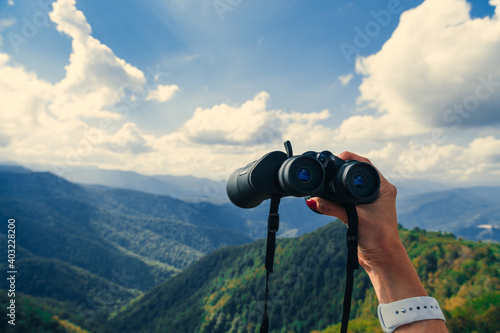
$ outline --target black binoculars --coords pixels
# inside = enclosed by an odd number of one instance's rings
[[[288,140],[285,144],[288,152],[275,151],[268,153],[261,158],[233,172],[229,178],[226,189],[228,196],[232,203],[242,208],[252,208],[261,204],[265,199],[269,199],[274,194],[279,194],[283,197],[289,196],[302,197],[319,197],[345,204],[364,204],[373,202],[377,197],[380,185],[380,177],[378,172],[371,164],[354,160],[344,160],[327,151],[317,152],[309,151],[297,156],[292,156],[291,145]]]

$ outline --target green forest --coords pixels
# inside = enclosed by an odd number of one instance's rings
[[[265,223],[257,223],[257,210],[245,218],[237,209],[209,204],[198,205],[163,196],[121,189],[82,186],[68,182],[49,173],[0,173],[0,220],[16,219],[16,327],[8,325],[6,320],[0,321],[0,332],[79,332],[107,333],[130,332],[215,332],[259,332],[264,302],[265,271],[264,266],[265,240],[254,236],[265,232]],[[452,234],[400,227],[400,234],[415,267],[430,295],[438,299],[445,314],[450,332],[500,332],[500,243],[465,240]],[[293,238],[280,238],[277,242],[274,274],[270,277],[270,326],[272,332],[339,332],[345,281],[345,225],[338,221],[333,221],[315,231]],[[355,273],[350,332],[381,332],[375,310],[378,304],[366,273],[361,269]],[[8,302],[6,278],[0,281],[0,315],[5,319]],[[311,215],[307,208],[291,203],[306,209],[304,217],[299,210],[292,210],[297,223]],[[5,237],[0,237],[0,252],[6,257],[7,242]],[[0,271],[7,272],[6,262],[0,262]],[[285,227],[279,235],[287,232]]]
[[[20,296],[16,332],[56,332],[60,331],[89,332],[259,332],[264,296],[264,269],[263,264],[265,241],[261,240],[251,244],[222,248],[202,258],[178,274],[139,296],[122,291],[122,300],[128,298],[118,310],[114,304],[106,309],[83,310],[70,301],[56,301],[42,297]],[[450,234],[400,228],[400,234],[410,256],[430,295],[438,299],[445,314],[450,332],[500,332],[500,245],[496,243],[465,241]],[[344,240],[345,226],[339,222],[333,222],[316,231],[298,238],[279,239],[277,244],[275,273],[270,278],[270,320],[272,332],[339,332],[344,284],[345,245]],[[381,332],[376,313],[377,300],[366,273],[360,270],[355,276],[350,332]],[[7,300],[3,291],[0,299],[4,312]]]

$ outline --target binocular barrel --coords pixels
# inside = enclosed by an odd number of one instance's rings
[[[337,157],[327,150],[320,153],[312,152],[307,152],[301,155],[288,157],[284,152],[274,151],[265,155],[260,159],[232,173],[228,180],[226,189],[229,199],[237,206],[243,208],[252,208],[257,206],[265,200],[270,198],[272,194],[280,194],[284,196],[293,196],[297,197],[316,196],[342,203],[371,203],[376,199],[380,185],[380,178],[377,170],[370,164],[357,161],[345,161]]]

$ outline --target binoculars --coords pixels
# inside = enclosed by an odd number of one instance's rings
[[[320,152],[309,151],[297,156],[292,156],[291,145],[288,140],[285,144],[288,152],[274,151],[266,154],[259,159],[233,172],[228,180],[226,188],[228,196],[232,203],[241,208],[252,208],[259,205],[274,194],[279,194],[283,197],[289,196],[302,197],[319,197],[345,204],[365,204],[373,202],[377,197],[380,185],[380,177],[378,171],[370,164],[353,160],[344,160],[336,156],[327,150]]]

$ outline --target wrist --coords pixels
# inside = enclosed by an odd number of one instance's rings
[[[389,303],[408,298],[420,296],[428,296],[402,243],[398,237],[398,242],[394,242],[391,247],[383,249],[384,254],[374,258],[373,257],[367,260],[363,260],[362,264],[366,271],[374,287],[379,303]]]
[[[438,304],[437,300],[431,297],[415,297],[401,300],[387,304],[379,304],[377,311],[381,326],[384,332],[391,333],[396,329],[400,327],[397,332],[428,332],[447,331],[442,329],[444,325],[445,318]],[[434,320],[442,321],[440,323]]]

